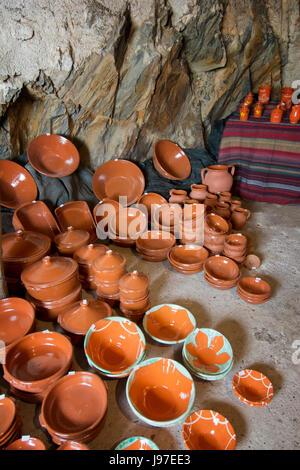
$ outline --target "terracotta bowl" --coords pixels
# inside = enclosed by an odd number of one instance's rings
[[[115,235],[121,238],[129,238],[135,240],[143,233],[147,230],[148,224],[148,219],[144,212],[134,207],[128,208],[122,208],[114,215],[112,217],[109,222],[109,226],[108,230],[110,234]]]
[[[70,226],[66,231],[56,235],[54,241],[59,252],[63,256],[73,256],[76,251],[82,247],[88,244],[90,238],[90,234],[88,231],[76,229]]]
[[[255,297],[259,299],[261,297],[270,296],[271,292],[271,287],[268,282],[260,278],[256,277],[242,277],[239,282],[238,285],[239,289],[248,296],[250,296]]]
[[[236,396],[241,402],[254,407],[262,407],[270,403],[273,397],[274,392],[273,387],[271,382],[263,373],[250,369],[245,369],[235,374],[232,381],[232,387],[233,391]]]
[[[60,227],[62,231],[66,231],[72,225],[73,229],[86,231],[90,234],[90,238],[89,242],[92,243],[97,240],[96,227],[90,208],[86,201],[70,201],[58,206],[55,210],[55,215],[58,221]]]
[[[23,437],[19,439],[15,441],[14,441],[5,448],[7,450],[22,450],[20,451],[31,450],[29,451],[38,450],[36,451],[46,450],[46,448],[44,444],[40,439],[31,437],[29,436],[21,436]]]
[[[170,251],[170,256],[175,263],[182,267],[189,268],[196,268],[203,265],[204,261],[208,258],[209,254],[205,248],[198,245],[190,244],[186,244],[184,245],[175,245]]]
[[[209,450],[213,451],[220,450],[234,450],[236,446],[236,437],[235,432],[230,422],[223,416],[217,412],[212,410],[198,410],[191,414],[186,420],[182,428],[182,433],[184,444],[188,450]]]
[[[135,451],[136,450],[159,450],[158,446],[152,441],[150,439],[143,437],[139,436],[135,436],[126,439],[117,445],[115,448],[116,451],[121,450]]]
[[[238,281],[239,277],[235,280],[231,281],[216,281],[215,279],[211,278],[204,273],[204,280],[211,286],[220,290],[225,290],[230,289],[236,286]]]
[[[93,373],[81,371],[79,372],[72,372],[58,380],[48,391],[43,401],[41,410],[40,421],[41,425],[46,428],[49,434],[65,440],[77,440],[84,435],[88,435],[90,440],[94,439],[93,431],[98,432],[100,431],[99,427],[105,416],[107,409],[108,399],[106,386],[100,377]]]
[[[66,441],[57,448],[56,450],[72,451],[77,450],[81,451],[79,450],[85,451],[90,450],[89,447],[79,442],[73,441]]]
[[[6,362],[3,366],[4,375],[4,379],[14,387],[26,392],[39,393],[43,391],[48,387],[56,380],[67,372],[71,365],[73,353],[73,349],[69,340],[62,334],[55,332],[44,331],[42,332],[37,332],[27,335],[19,340],[11,346],[6,355]]]
[[[157,207],[154,212],[153,219],[154,223],[153,224],[156,229],[165,230],[169,232],[170,231],[179,225],[181,221],[182,217],[182,210],[181,206],[177,203],[173,203],[171,204],[164,205]]]
[[[176,144],[168,140],[160,140],[155,143],[154,149],[153,160],[154,166],[159,173],[163,176],[169,179],[174,180],[183,180],[189,177],[191,172],[191,165],[189,159],[182,149]]]
[[[194,402],[195,396],[195,387],[192,378],[187,370],[179,363],[171,359],[165,358],[151,358],[139,364],[131,373],[127,380],[126,389],[126,394],[129,405],[135,415],[140,419],[150,425],[160,427],[167,427],[175,425],[185,419],[190,412]]]
[[[149,336],[159,342],[166,344],[175,344],[183,342],[187,336],[189,336],[196,326],[196,320],[189,310],[180,306],[172,304],[162,304],[157,306],[156,306],[147,311],[143,319],[143,327]]]
[[[120,306],[121,310],[130,311],[133,313],[138,312],[144,311],[145,312],[149,309],[150,301],[149,292],[147,292],[145,296],[142,298],[138,300],[128,300],[121,292],[120,295]]]
[[[57,222],[55,218],[46,204],[42,201],[35,201],[34,201],[23,204],[16,209],[13,215],[12,223],[16,231],[19,230],[24,230],[36,232],[41,233],[48,236],[52,240],[54,240],[55,236],[60,233],[60,229]]]
[[[93,215],[96,226],[96,231],[99,239],[105,239],[104,234],[106,234],[108,230],[108,223],[111,217],[113,217],[122,206],[118,202],[108,198],[105,198],[95,206],[93,210]]]
[[[6,438],[11,429],[15,422],[17,411],[16,407],[15,400],[4,395],[0,395],[0,437],[1,441]]]
[[[176,244],[176,240],[173,234],[166,232],[158,230],[152,230],[144,233],[138,238],[136,242],[136,246],[139,251],[148,255],[163,254],[167,254],[171,248]]]
[[[208,258],[204,263],[203,267],[206,274],[214,280],[219,281],[232,281],[237,279],[240,275],[240,271],[238,265],[231,259],[224,256],[220,256],[216,255]]]
[[[28,171],[20,165],[10,160],[0,159],[0,205],[12,209],[16,209],[22,204],[36,200],[38,192],[37,187],[34,179]]]
[[[29,333],[33,328],[35,320],[35,310],[29,302],[21,298],[13,297],[0,299],[0,340],[4,341],[5,345],[8,345]]]
[[[117,377],[126,377],[138,363],[143,359],[145,352],[146,344],[145,339],[143,334],[136,324],[122,317],[108,317],[97,322],[90,328],[85,338],[84,347],[85,353],[89,364],[101,373]]]
[[[212,213],[209,213],[205,218],[204,226],[204,230],[206,230],[209,232],[224,234],[228,232],[229,228],[228,222],[222,217],[216,214]]]
[[[62,177],[70,175],[75,172],[79,165],[80,161],[80,157],[77,149],[71,141],[62,136],[53,134],[45,134],[37,137],[32,141],[30,143],[27,150],[28,159],[33,168],[40,173],[50,177]]]
[[[157,193],[151,192],[147,193],[145,193],[139,198],[137,207],[141,206],[139,205],[144,206],[144,210],[147,210],[148,218],[148,220],[152,220],[151,219],[157,206],[160,206],[164,204],[167,204],[168,202],[164,197]]]
[[[93,177],[92,182],[93,190],[97,198],[101,201],[105,198],[108,198],[119,202],[123,205],[129,206],[135,203],[143,193],[145,185],[145,181],[143,173],[137,165],[131,161],[119,159],[115,159],[104,163],[98,167]],[[127,204],[125,200],[120,201],[119,197],[127,198]]]

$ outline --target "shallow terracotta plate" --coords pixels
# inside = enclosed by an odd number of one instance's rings
[[[170,251],[170,257],[175,263],[184,268],[188,268],[197,267],[202,264],[208,258],[209,254],[207,250],[203,247],[198,245],[188,244],[182,245],[175,245]]]
[[[56,220],[47,205],[42,201],[31,201],[33,202],[26,203],[18,207],[14,212],[12,222],[15,230],[25,230],[42,233],[48,236],[53,240],[56,235],[60,233],[60,229]]]
[[[235,374],[232,381],[232,388],[234,393],[239,400],[244,403],[250,406],[257,407],[262,407],[270,403],[273,397],[274,392],[272,384],[270,380],[262,373],[258,371],[250,369],[245,369]]]
[[[0,159],[0,205],[11,209],[15,209],[24,203],[32,201],[36,199],[38,191],[37,186],[34,179],[28,171],[20,165],[12,161],[8,160]]]

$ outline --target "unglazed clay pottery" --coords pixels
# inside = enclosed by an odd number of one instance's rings
[[[46,450],[46,448],[44,444],[40,439],[28,436],[22,436],[21,438],[9,444],[5,449],[8,450],[19,450],[23,451],[28,450],[38,450],[36,451]]]
[[[260,259],[257,255],[253,254],[248,254],[250,255],[247,255],[245,260],[244,265],[247,269],[252,270],[257,269],[259,268],[261,264],[261,260]]]
[[[96,226],[90,209],[86,201],[70,201],[60,205],[60,206],[55,209],[55,215],[57,219],[61,229],[64,233],[70,226],[74,228],[72,229],[87,231],[90,235],[90,240],[91,244],[97,240],[96,230]]]
[[[232,198],[231,192],[228,192],[224,191],[219,194],[219,202],[221,202],[230,203],[231,201],[231,196]]]
[[[169,255],[173,262],[178,265],[184,268],[192,268],[190,269],[202,267],[204,261],[208,258],[209,254],[207,250],[203,247],[197,245],[189,244],[191,245],[185,244],[187,245],[175,245],[170,251]]]
[[[51,385],[55,381],[69,370],[72,361],[73,349],[69,340],[61,334],[56,332],[43,331],[34,333],[27,335],[16,342],[11,346],[6,355],[6,362],[3,366],[4,375],[4,379],[14,387],[25,392],[39,393],[43,391]]]
[[[241,402],[254,407],[261,407],[265,406],[271,402],[274,393],[272,384],[270,380],[262,373],[258,371],[250,369],[245,369],[235,374],[232,381],[232,387],[233,391],[236,396]]]
[[[223,202],[219,202],[215,205],[214,210],[214,212],[218,215],[225,219],[225,220],[229,220],[231,216],[231,211],[230,204]]]
[[[226,236],[224,246],[227,250],[238,255],[244,252],[247,246],[247,238],[246,236],[241,234],[242,233],[238,233],[234,234],[230,234]]]
[[[188,450],[209,450],[213,451],[220,450],[234,450],[236,446],[236,437],[235,432],[230,422],[218,412],[211,410],[197,410],[189,416],[183,424],[182,431],[183,440],[185,445]]]
[[[191,187],[191,191],[189,195],[190,198],[193,199],[203,202],[205,200],[207,192],[207,186],[203,184],[192,184]]]
[[[146,312],[150,307],[150,301],[149,292],[146,293],[145,296],[137,300],[130,300],[124,295],[120,292],[120,308],[123,312],[124,309],[127,312],[131,312],[136,315],[136,312]]]
[[[126,450],[130,451],[141,450],[159,450],[158,446],[155,443],[149,439],[144,437],[139,436],[135,436],[126,439],[120,443],[115,447],[115,450]]]
[[[258,277],[242,277],[238,283],[238,289],[242,295],[250,300],[257,301],[263,300],[270,297],[271,293],[271,288],[270,284],[266,281]]]
[[[292,97],[294,90],[292,87],[285,87],[281,89],[281,101],[285,103],[286,105],[286,109],[288,110],[291,108],[292,104]]]
[[[175,189],[171,189],[169,193],[170,194],[169,203],[179,203],[183,204],[185,201],[187,197],[187,191],[183,190]]]
[[[150,283],[150,279],[145,273],[139,272],[135,270],[135,271],[123,275],[119,282],[119,286],[120,292],[127,300],[131,300],[135,301],[144,298],[148,291]]]
[[[146,311],[148,311],[151,307],[150,300],[148,304],[145,308],[144,308],[141,310],[131,310],[133,309],[127,310],[129,309],[124,308],[123,304],[120,303],[120,309],[122,313],[124,316],[125,317],[131,321],[137,323],[141,322],[144,316]]]
[[[208,258],[203,264],[205,274],[209,276],[212,280],[229,282],[237,280],[240,274],[240,271],[238,266],[234,261],[227,257],[223,256],[216,255]]]
[[[258,101],[264,105],[269,103],[271,91],[271,86],[262,86],[259,88]]]
[[[112,240],[115,238],[113,237],[135,240],[143,233],[147,230],[148,224],[148,219],[145,213],[138,209],[134,207],[126,208],[121,207],[117,213],[113,215],[109,221],[109,226],[108,231]]]
[[[253,111],[254,117],[258,118],[262,116],[263,110],[263,105],[262,103],[258,101],[255,105]]]
[[[53,241],[56,235],[60,233],[60,229],[56,220],[47,205],[42,201],[32,201],[21,205],[14,211],[12,222],[15,230],[24,230],[36,232],[45,234]]]
[[[205,231],[213,235],[224,234],[226,234],[229,230],[229,226],[227,221],[222,217],[214,213],[210,213],[205,217],[204,224],[204,231]]]
[[[23,401],[24,402],[34,404],[38,404],[42,402],[47,390],[47,387],[43,392],[39,393],[25,392],[16,388],[11,385],[10,384],[10,389],[9,389],[11,394],[18,399]]]
[[[59,252],[63,256],[73,256],[76,250],[84,246],[89,242],[90,236],[89,232],[82,230],[75,229],[69,226],[66,231],[59,234],[55,237],[54,241]]]
[[[105,198],[111,199],[121,203],[122,205],[129,206],[135,203],[143,193],[145,185],[145,181],[143,173],[137,165],[131,161],[119,159],[115,159],[104,163],[98,167],[93,177],[92,182],[93,190],[97,198],[101,201]],[[122,197],[122,202],[118,199]]]
[[[217,281],[213,279],[206,274],[204,272],[204,280],[211,286],[217,289],[222,290],[226,290],[231,289],[236,286],[236,285],[238,281],[239,277],[236,280],[232,281]]]
[[[45,134],[37,137],[31,141],[28,147],[27,152],[28,159],[33,168],[40,173],[52,177],[62,177],[70,175],[75,172],[79,165],[80,159],[78,151],[71,141],[62,136],[53,134]]]
[[[119,281],[119,280],[126,271],[126,257],[122,254],[111,250],[107,250],[105,254],[94,259],[92,263],[92,272],[94,276],[96,283],[102,282],[106,283]]]
[[[290,123],[295,124],[297,124],[299,122],[300,118],[300,104],[292,106],[292,109],[289,115],[289,119]]]
[[[234,165],[212,165],[207,168],[202,168],[201,173],[202,183],[207,185],[209,192],[215,194],[226,191],[230,192],[233,182],[233,177],[235,169]]]
[[[282,119],[283,115],[283,112],[279,105],[274,109],[272,110],[270,119],[272,123],[280,123]]]
[[[80,443],[76,441],[66,441],[57,448],[56,450],[61,450],[66,451],[70,450],[71,451],[78,450],[85,451],[90,450],[89,447],[84,444]]]
[[[10,344],[29,333],[33,329],[35,320],[35,310],[29,302],[21,298],[12,297],[8,298],[0,299],[0,340],[4,342],[6,346]]]
[[[101,281],[97,280],[97,290],[102,291],[100,292],[104,295],[111,296],[116,296],[116,294],[119,298],[119,279],[115,280],[117,281],[111,281],[105,282],[107,281]]]
[[[89,244],[81,247],[74,252],[73,256],[74,260],[78,263],[79,267],[79,272],[81,275],[90,276],[92,275],[92,271],[91,267],[93,262],[96,258],[105,254],[108,249],[107,245],[101,244]]]
[[[158,206],[160,206],[164,204],[168,204],[168,202],[164,197],[157,193],[151,192],[147,193],[145,193],[139,198],[137,207],[142,206],[146,209],[148,216],[148,221],[151,221],[155,210]]]
[[[105,234],[107,233],[108,229],[108,222],[111,217],[115,215],[118,210],[119,210],[120,206],[119,202],[113,200],[108,198],[105,198],[95,206],[93,210],[93,215],[96,226],[96,231],[99,238],[101,239],[105,238]]]
[[[135,323],[121,317],[110,317],[97,321],[89,330],[86,335],[84,343],[84,350],[89,364],[102,374],[112,377],[127,377],[132,370],[143,358],[145,354],[146,344],[144,336],[141,330]]]
[[[100,377],[93,373],[81,371],[79,372],[72,372],[58,380],[48,391],[42,403],[40,419],[40,423],[48,432],[54,441],[60,444],[68,440],[73,441],[88,442],[94,439],[101,429],[101,423],[105,416],[107,409],[107,390],[104,383]]]
[[[30,202],[36,199],[38,191],[37,186],[34,179],[28,171],[20,165],[10,160],[0,159],[0,205],[11,209],[15,209],[26,202]]]
[[[195,387],[191,376],[184,366],[176,361],[166,358],[151,358],[141,363],[134,368],[127,380],[126,389],[126,396],[131,409],[138,418],[150,425],[160,427],[168,427],[179,423],[185,419],[190,412],[194,402],[195,396]]]
[[[159,342],[166,344],[175,344],[183,342],[188,335],[192,332],[196,325],[196,320],[189,310],[180,306],[172,304],[162,304],[157,306],[156,306],[147,311],[143,319],[143,327],[149,336]]]
[[[242,229],[247,221],[250,217],[251,216],[251,212],[247,209],[246,209],[240,207],[236,208],[232,211],[231,220],[232,226],[234,230],[238,230]]]
[[[163,176],[171,180],[183,180],[189,177],[191,172],[191,165],[189,159],[182,149],[176,144],[168,140],[160,140],[155,143],[154,147],[153,162],[155,169]]]
[[[204,201],[204,203],[207,207],[209,209],[213,209],[217,203],[218,201],[218,196],[215,194],[207,193],[206,197]]]
[[[177,203],[171,203],[173,204],[163,205],[157,208],[156,209],[153,216],[153,222],[154,228],[160,230],[170,232],[174,232],[174,226],[176,230],[176,228],[180,223],[182,216],[182,210],[181,206]]]
[[[242,204],[242,201],[237,199],[232,199],[230,203],[232,213],[236,208],[241,208]]]

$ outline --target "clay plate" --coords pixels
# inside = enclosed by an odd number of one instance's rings
[[[8,445],[5,449],[8,450],[22,450],[20,451],[28,450],[32,450],[30,451],[36,450],[40,451],[42,450],[46,450],[46,448],[42,441],[40,439],[29,437],[31,436],[23,436],[23,437],[15,441]]]
[[[272,384],[268,378],[262,373],[251,369],[245,369],[235,374],[232,381],[232,388],[234,393],[239,400],[244,403],[250,406],[257,407],[262,407],[270,403],[273,397],[273,393],[274,393]]]
[[[188,244],[183,245],[176,245],[171,249],[169,254],[171,259],[178,265],[184,268],[190,268],[202,266],[203,262],[207,259],[209,255],[208,251],[204,248],[198,245]]]
[[[0,159],[0,205],[11,209],[15,209],[26,202],[30,202],[36,199],[38,191],[35,181],[28,171],[20,165],[12,161]]]

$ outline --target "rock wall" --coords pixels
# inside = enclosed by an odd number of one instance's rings
[[[250,90],[257,91],[261,84],[273,84],[273,98],[277,100],[282,85],[289,86],[293,80],[300,79],[299,50],[297,43],[299,36],[299,1],[292,0],[82,0],[11,0],[0,5],[1,30],[0,35],[1,68],[0,75],[0,154],[2,158],[12,158],[26,151],[29,142],[40,133],[51,132],[67,136],[77,145],[84,163],[94,169],[104,161],[116,157],[143,160],[152,154],[153,142],[160,138],[172,139],[185,148],[205,145],[212,121],[226,117],[235,109],[239,100]]]

